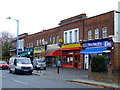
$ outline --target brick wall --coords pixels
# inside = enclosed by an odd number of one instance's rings
[[[26,49],[27,47],[27,43],[29,42],[33,42],[33,43],[36,48],[37,44],[37,40],[38,40],[38,43],[41,38],[41,40],[44,39],[44,41],[47,41],[49,45],[49,39],[51,36],[51,42],[53,42],[53,37],[55,37],[55,44],[56,42],[56,38],[57,34],[59,36],[61,36],[61,33],[59,32],[61,32],[59,28],[60,27],[56,27],[51,29],[46,30],[33,34],[30,35],[25,38],[25,42],[24,42]],[[41,44],[38,44],[38,46],[39,45]]]
[[[114,43],[113,45],[114,49],[112,51],[112,56],[111,54],[112,61],[111,61],[113,69],[113,71],[115,71],[119,69],[120,71],[120,43]]]
[[[96,16],[92,17],[91,17],[85,20],[84,25],[84,39],[87,40],[88,40],[88,30],[92,30],[92,39],[95,39],[95,29],[98,28],[99,30],[99,38],[102,38],[102,29],[103,27],[107,27],[107,38],[109,35],[113,35],[114,33],[114,11],[106,13]]]

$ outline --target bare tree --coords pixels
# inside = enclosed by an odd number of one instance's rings
[[[11,41],[13,40],[14,36],[8,32],[4,31],[2,32],[0,32],[0,43],[2,47],[2,56],[4,57],[8,57],[9,55],[9,50],[11,47]]]

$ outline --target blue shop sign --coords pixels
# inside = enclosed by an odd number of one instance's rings
[[[101,46],[108,47],[112,47],[112,42],[105,41],[102,41],[98,42],[86,43],[83,44],[83,47],[103,47]]]
[[[33,52],[33,48],[27,48],[26,47],[25,52]]]

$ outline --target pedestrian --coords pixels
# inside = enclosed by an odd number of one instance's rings
[[[61,65],[61,61],[60,58],[57,62],[57,69],[59,75],[59,69]]]

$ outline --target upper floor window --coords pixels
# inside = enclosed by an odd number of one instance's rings
[[[42,39],[42,44],[44,44],[44,39]]]
[[[29,49],[30,47],[30,40],[29,42]]]
[[[55,44],[55,37],[53,37],[53,44]]]
[[[27,49],[29,47],[27,42]]]
[[[76,29],[72,29],[65,31],[64,32],[64,43],[72,43],[79,42],[79,28],[74,28]]]
[[[59,36],[56,36],[56,42],[58,43]]]
[[[38,45],[38,39],[37,41],[37,47]]]
[[[78,30],[75,30],[75,42],[79,41],[78,40],[78,36],[77,33],[78,35]]]
[[[41,46],[41,40],[40,38],[39,43]]]
[[[99,39],[99,29],[97,29],[99,28],[95,29],[95,39]]]
[[[67,43],[67,32],[65,32],[65,43]]]
[[[70,31],[70,43],[72,43],[72,31]]]
[[[31,47],[33,47],[33,40],[31,43]]]
[[[103,38],[106,38],[107,36],[107,27],[103,27],[102,30],[103,33],[102,34]]]
[[[49,37],[49,44],[51,44],[51,37]]]
[[[92,38],[92,30],[89,30],[88,33],[88,40],[91,40]]]

